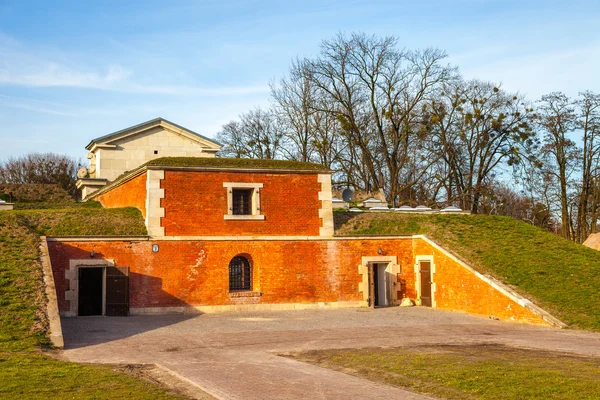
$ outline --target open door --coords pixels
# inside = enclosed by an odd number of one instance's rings
[[[129,267],[106,267],[106,307],[105,316],[129,316]]]
[[[78,270],[78,316],[99,316],[103,315],[103,278],[104,268],[86,267],[80,267]]]
[[[369,263],[369,307],[385,307],[393,305],[393,296],[392,292],[393,288],[392,281],[392,275],[389,271],[389,263]]]

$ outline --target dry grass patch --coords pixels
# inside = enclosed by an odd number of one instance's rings
[[[312,351],[285,355],[295,359],[389,385],[400,387],[420,393],[448,399],[574,399],[600,399],[600,359],[574,356],[554,352],[519,349],[498,345],[479,345],[475,346],[430,346],[407,348],[380,348]]]

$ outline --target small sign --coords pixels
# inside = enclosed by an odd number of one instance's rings
[[[152,252],[156,253],[159,252],[159,245],[157,244],[153,244],[152,247]]]

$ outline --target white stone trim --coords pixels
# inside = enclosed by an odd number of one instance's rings
[[[224,182],[223,185],[224,188],[230,188],[234,189],[241,188],[251,188],[255,189],[259,188],[263,188],[264,185],[262,183],[258,183],[238,182]]]
[[[321,237],[332,237],[334,233],[334,224],[332,204],[331,174],[318,174],[317,179],[320,184],[321,182],[321,191],[318,192],[318,198],[321,202],[321,207],[318,212],[318,217],[322,220],[319,232]]]
[[[149,235],[160,237],[165,235],[165,229],[161,225],[161,220],[165,215],[165,210],[161,206],[161,199],[164,199],[165,195],[165,190],[161,188],[161,182],[164,178],[164,170],[147,170],[146,195],[146,213],[145,222]]]
[[[224,215],[224,219],[227,220],[262,220],[266,219],[264,215],[231,215],[227,214],[229,215]]]
[[[415,300],[417,304],[421,305],[421,277],[419,271],[419,263],[422,261],[429,261],[430,263],[431,294],[431,298],[432,308],[437,308],[435,299],[436,289],[436,285],[434,277],[436,270],[434,259],[433,255],[417,255],[415,258],[414,270],[415,276],[415,290],[417,294],[417,298]]]
[[[226,190],[227,194],[227,214],[223,215],[225,220],[264,220],[266,216],[262,215],[261,204],[261,190],[263,187],[263,183],[239,182],[223,182],[223,186]],[[252,189],[252,214],[248,215],[233,215],[233,198],[232,191],[236,189]]]
[[[216,236],[163,236],[159,237],[143,236],[70,236],[48,237],[46,241],[53,242],[93,242],[116,241],[336,241],[359,240],[390,240],[412,240],[413,236],[360,236],[332,237],[326,238],[319,236],[291,236],[276,235],[270,236],[266,235],[248,236]]]
[[[79,293],[78,276],[78,272],[79,268],[103,268],[109,266],[114,266],[114,259],[71,259],[69,262],[69,269],[65,270],[65,277],[69,283],[69,288],[65,292],[65,300],[69,301],[69,310],[63,313],[65,317],[74,317],[78,315],[78,297]],[[103,298],[102,303],[103,315],[105,310],[105,275],[103,278]]]
[[[368,303],[369,291],[369,272],[368,264],[381,263],[387,263],[386,272],[389,270],[393,277],[391,282],[392,298],[392,305],[398,304],[397,291],[398,291],[397,284],[397,276],[401,271],[401,267],[398,263],[397,256],[381,256],[363,256],[361,259],[361,265],[358,266],[358,271],[362,278],[361,283],[360,281],[358,291],[363,293],[363,301]]]

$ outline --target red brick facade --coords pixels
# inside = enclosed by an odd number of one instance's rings
[[[135,207],[139,209],[144,217],[146,216],[146,172],[121,185],[98,196],[95,200],[99,201],[105,208],[131,207]]]
[[[376,257],[381,253],[396,257],[401,268],[399,277],[405,282],[398,297],[416,298],[414,263],[416,255],[432,255],[437,269],[433,279],[437,286],[435,297],[437,308],[464,311],[475,314],[538,324],[546,324],[542,319],[478,278],[454,260],[420,238],[374,239],[357,239],[347,240],[318,240],[196,241],[192,240],[63,242],[52,241],[48,243],[55,278],[60,311],[68,310],[69,304],[64,295],[70,282],[64,278],[71,259],[89,259],[91,250],[95,251],[95,259],[114,259],[116,265],[130,267],[130,306],[132,310],[150,307],[180,307],[230,305],[252,303],[275,304],[362,301],[364,297],[359,288],[363,277],[358,271],[364,257]],[[252,290],[247,292],[229,293],[228,268],[230,259],[241,254],[249,258],[252,266]],[[157,253],[151,252],[152,244],[160,245]]]
[[[161,184],[166,196],[160,201],[165,213],[161,221],[166,236],[192,236],[265,235],[318,236],[321,223],[319,216],[321,201],[317,198],[322,185],[317,180],[318,175],[314,173],[262,173],[187,171],[167,171]],[[223,215],[228,214],[227,189],[223,187],[223,182],[263,183],[263,187],[260,191],[260,214],[265,216],[265,220],[225,220]]]
[[[71,260],[90,260],[92,250],[95,263],[113,259],[116,266],[129,267],[130,311],[181,309],[196,307],[230,306],[254,304],[274,305],[305,304],[343,304],[364,305],[375,284],[368,279],[369,268],[385,276],[385,304],[398,304],[403,297],[419,300],[421,290],[417,262],[422,256],[430,259],[434,272],[431,277],[434,307],[536,324],[545,324],[541,316],[518,304],[518,297],[501,288],[422,237],[368,238],[333,238],[333,220],[331,212],[331,190],[327,172],[275,170],[268,172],[236,169],[220,170],[166,167],[157,171],[150,170],[118,186],[110,187],[96,198],[106,207],[134,206],[141,209],[151,236],[149,240],[129,239],[49,240],[49,251],[55,278],[60,311],[76,315],[71,302],[76,302],[76,270],[69,271]],[[255,205],[252,216],[265,219],[230,219],[228,191],[240,184],[251,188]],[[229,262],[240,254],[251,262],[251,289],[236,293],[229,290]],[[386,261],[386,266],[366,267]],[[158,245],[158,252],[152,252],[152,245]],[[245,240],[251,235],[256,240]]]

